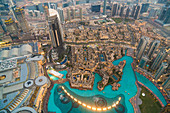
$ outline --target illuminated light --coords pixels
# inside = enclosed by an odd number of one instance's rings
[[[77,99],[75,97],[74,100],[75,101],[77,102]]]
[[[91,106],[87,105],[87,108],[91,109]]]
[[[69,97],[73,99],[73,96],[72,95]]]
[[[71,96],[69,95],[71,94],[67,93],[68,96]]]
[[[119,100],[120,102],[121,98],[120,96],[118,100]]]
[[[101,108],[97,108],[97,111],[101,111]]]
[[[107,109],[108,108],[103,108],[103,111],[106,111]]]
[[[81,104],[81,101],[78,101],[79,104]]]
[[[95,107],[91,107],[93,108],[91,109],[95,111],[97,109]]]
[[[86,107],[86,104],[85,103],[81,104],[85,107]]]
[[[64,92],[68,92],[65,90],[64,88]]]
[[[113,104],[112,107],[116,107],[116,104]]]
[[[61,88],[64,89],[63,85]]]
[[[117,101],[116,104],[117,106],[119,103],[119,101]]]
[[[111,109],[111,106],[110,106],[106,109]]]

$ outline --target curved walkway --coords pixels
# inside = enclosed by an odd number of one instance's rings
[[[36,110],[32,109],[34,108],[28,107],[22,107],[20,108],[19,108],[13,111],[12,113],[15,113],[23,111],[28,111],[32,113],[37,113]]]

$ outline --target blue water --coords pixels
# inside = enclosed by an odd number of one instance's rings
[[[133,107],[129,101],[129,99],[133,97],[137,92],[137,88],[135,84],[135,76],[132,69],[131,64],[133,61],[133,59],[132,58],[128,56],[125,56],[120,59],[113,62],[114,65],[118,65],[120,61],[126,60],[126,64],[123,70],[122,80],[118,83],[121,85],[118,91],[113,91],[111,85],[104,87],[106,88],[102,91],[98,91],[97,87],[97,83],[99,80],[100,82],[102,78],[97,74],[95,74],[95,79],[94,83],[93,90],[85,90],[87,91],[81,90],[70,88],[69,82],[64,83],[65,86],[71,91],[75,93],[80,96],[87,97],[97,95],[103,95],[105,97],[109,98],[113,98],[121,94],[123,94],[125,97],[125,102],[127,109],[128,107],[127,113],[133,113],[134,111]],[[59,112],[52,107],[56,105],[50,105],[54,102],[49,101],[50,104],[48,105],[48,111],[57,112],[57,113]],[[52,98],[54,98],[52,94],[51,96],[50,94],[50,100],[54,100]],[[53,94],[55,87],[51,90],[51,93]],[[129,92],[129,96],[128,94]],[[103,93],[104,92],[106,93]]]
[[[113,75],[112,77],[116,80],[118,80],[118,78],[117,77]]]
[[[144,76],[137,72],[136,73],[138,81],[142,83],[146,86],[151,90],[152,90],[155,95],[157,95],[157,96],[162,102],[165,107],[167,103],[165,99],[162,94],[156,86]]]
[[[88,97],[97,95],[101,95],[107,98],[114,98],[118,96],[119,95],[124,95],[125,99],[125,104],[127,108],[127,113],[134,113],[134,110],[132,105],[129,101],[129,99],[136,95],[137,91],[137,88],[135,84],[135,76],[133,70],[131,66],[131,64],[133,61],[132,57],[126,56],[123,57],[113,62],[114,65],[118,65],[120,61],[126,60],[126,64],[123,70],[122,80],[118,83],[122,86],[120,86],[118,91],[113,91],[111,85],[105,87],[103,91],[98,91],[97,86],[97,82],[102,80],[102,79],[96,72],[95,74],[95,78],[94,83],[93,90],[81,90],[70,88],[69,82],[64,83],[65,87],[66,87],[72,92],[79,96]],[[151,82],[146,78],[138,73],[137,72],[137,76],[138,80],[144,84],[154,92],[163,103],[165,105],[167,104],[164,98],[160,92],[152,82]],[[48,111],[60,113],[61,112],[58,107],[54,104],[54,90],[57,85],[56,83],[51,91],[51,93],[48,105]],[[65,71],[61,71],[59,72],[65,75],[66,75],[67,72]],[[106,93],[103,93],[104,92]]]

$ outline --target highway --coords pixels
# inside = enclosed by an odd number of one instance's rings
[[[160,31],[161,35],[162,35],[166,37],[170,37],[170,31],[164,28],[160,25],[157,23],[152,21],[152,20],[147,19],[145,20],[156,28],[163,32],[162,34]],[[166,34],[167,36],[164,35]],[[165,34],[163,34],[164,32]]]

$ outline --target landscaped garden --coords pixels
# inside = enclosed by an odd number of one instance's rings
[[[145,87],[142,87],[141,95],[140,96],[141,101],[142,99],[142,104],[139,106],[141,111],[141,113],[160,113],[161,109],[161,106],[159,102],[154,96],[153,94],[148,91]],[[145,95],[144,97],[142,94],[143,92]]]

